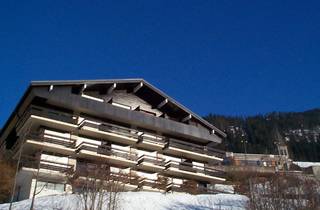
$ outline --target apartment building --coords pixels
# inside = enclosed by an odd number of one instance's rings
[[[0,137],[1,153],[4,157],[16,160],[19,169],[16,177],[15,200],[30,198],[37,191],[37,196],[76,191],[75,187],[69,183],[70,177],[74,180],[83,180],[103,165],[106,173],[110,175],[110,180],[122,177],[121,183],[127,191],[155,191],[164,192],[187,191],[191,185],[199,193],[211,193],[214,185],[224,181],[223,172],[217,169],[223,159],[224,152],[215,148],[226,135],[221,131],[158,89],[142,79],[125,79],[120,80],[57,81],[46,81],[32,82],[1,131]]]

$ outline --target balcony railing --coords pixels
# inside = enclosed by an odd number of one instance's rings
[[[125,184],[138,185],[139,185],[139,177],[134,175],[129,174],[117,173],[111,173],[111,180],[113,180],[113,181]]]
[[[27,135],[27,139],[28,137],[31,141],[32,140],[40,142],[45,142],[53,144],[55,144],[63,146],[70,148],[74,148],[75,144],[75,141],[68,138],[63,137],[50,134],[46,134],[42,132],[38,132],[40,133],[31,133]]]
[[[156,180],[145,178],[141,178],[139,181],[139,188],[143,188],[141,187],[145,186],[161,190],[166,190],[167,188],[167,183],[165,182],[160,181],[162,180]]]
[[[191,164],[191,163],[184,162],[168,161],[166,164],[166,168],[168,168],[170,167],[184,171],[200,174],[211,176],[220,176],[224,175],[224,172],[222,170],[216,169],[212,167],[204,166],[204,167]]]
[[[85,119],[81,123],[77,124],[77,119],[71,114],[66,113],[45,108],[37,106],[30,106],[30,108],[25,112],[19,125],[23,125],[23,124],[28,118],[32,114],[41,116],[56,120],[57,120],[76,125],[80,128],[86,126],[98,129],[98,130],[112,133],[126,137],[131,138],[137,139],[137,143],[142,142],[156,144],[160,146],[173,147],[200,154],[205,154],[209,156],[213,156],[221,158],[224,156],[224,151],[219,150],[211,147],[199,145],[181,140],[158,135],[151,133],[129,128],[118,125],[102,122],[93,122]],[[55,140],[45,140],[53,142]],[[73,143],[70,143],[69,147]],[[55,143],[59,143],[58,141]]]
[[[160,136],[160,135],[145,133],[145,132],[141,134],[140,134],[138,138],[140,140],[137,142],[142,142],[154,144],[161,146],[164,146],[166,143],[166,138],[164,136]]]
[[[96,178],[105,176],[110,174],[110,170],[109,166],[101,164],[86,163],[82,162],[77,162],[76,167],[75,174],[73,174],[77,177],[81,176],[84,177],[92,177]]]
[[[137,155],[133,153],[131,153],[125,150],[123,150],[116,148],[112,148],[111,146],[105,145],[98,145],[93,143],[83,142],[76,147],[76,151],[78,152],[82,150],[86,150],[90,151],[95,152],[98,154],[101,154],[109,156],[113,156],[123,158],[129,160],[136,161],[137,159]]]
[[[62,163],[54,161],[46,160],[40,159],[42,160],[37,159],[33,157],[23,157],[21,162],[21,166],[24,167],[36,169],[42,169],[59,172],[62,173],[71,173],[73,170],[74,166],[69,164]],[[39,163],[40,160],[40,165]]]
[[[22,117],[22,120],[17,126],[23,125],[28,118],[32,115],[35,115],[52,119],[65,122],[65,123],[76,124],[77,122],[77,121],[72,114],[67,113],[54,110],[41,107],[32,105],[25,111]]]
[[[112,133],[114,134],[123,136],[129,138],[133,138],[137,140],[138,140],[138,131],[133,129],[128,128],[112,124],[106,123],[98,123],[100,122],[95,123],[85,120],[79,126],[79,127],[83,127],[85,126],[97,129],[100,131]]]
[[[144,162],[153,164],[159,166],[165,166],[165,160],[162,158],[152,156],[148,155],[143,155],[139,157],[138,160],[138,164],[139,164]]]
[[[220,158],[224,157],[225,152],[221,150],[215,149],[211,147],[198,145],[193,143],[187,142],[181,140],[170,138],[167,143],[167,146],[175,147],[181,149],[187,150],[189,151],[207,155],[212,156],[220,157]]]
[[[227,193],[225,192],[224,192],[212,189],[196,184],[189,184],[185,183],[181,184],[177,184],[171,183],[173,184],[169,184],[167,188],[167,191],[184,192],[186,192],[192,194],[212,194],[223,193]]]
[[[167,191],[182,192],[186,192],[192,194],[198,194],[198,186],[196,182],[192,182],[190,183],[186,182],[186,183],[179,184],[175,183],[172,183],[168,184]]]
[[[75,178],[80,177],[88,178],[103,179],[103,180],[112,182],[125,184],[138,185],[139,183],[139,178],[140,177],[129,174],[119,173],[115,173],[110,171],[110,167],[108,165],[104,165],[91,163],[84,163],[78,162],[77,165],[75,172]]]

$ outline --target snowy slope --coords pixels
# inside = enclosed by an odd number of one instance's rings
[[[302,168],[307,168],[311,166],[320,166],[320,162],[304,162],[294,161],[293,163],[297,165]]]
[[[181,193],[166,194],[147,192],[126,192],[121,194],[119,205],[121,210],[185,210],[187,209],[200,210],[223,209],[242,210],[246,209],[248,198],[241,195],[226,194],[206,195],[193,195]],[[75,195],[56,195],[54,196],[49,196],[37,198],[35,202],[35,210],[59,210],[63,209],[68,210],[81,210],[81,199]],[[30,200],[26,200],[14,203],[14,210],[26,210],[30,208]],[[10,204],[0,204],[0,210],[7,210],[9,205]]]

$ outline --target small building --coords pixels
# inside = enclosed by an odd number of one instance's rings
[[[224,161],[226,164],[232,167],[232,170],[244,171],[248,172],[261,173],[275,173],[281,171],[285,171],[289,170],[292,161],[289,156],[288,148],[284,140],[276,127],[273,132],[273,138],[275,142],[274,143],[276,147],[278,154],[254,154],[246,152],[246,145],[247,141],[245,140],[242,141],[244,144],[245,153],[240,153],[226,152],[226,157]]]
[[[316,179],[320,180],[320,162],[306,162],[298,161],[294,161],[293,163],[294,165],[299,167],[299,171],[300,169],[303,173],[313,175]]]
[[[245,171],[249,172],[268,173],[274,173],[282,170],[288,170],[292,161],[291,160],[287,155],[262,154],[239,153],[227,152],[226,155],[225,161],[226,165],[234,167],[233,168],[233,170]]]

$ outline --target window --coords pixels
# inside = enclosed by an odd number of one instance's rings
[[[287,155],[287,151],[283,149],[284,150],[280,150],[280,154],[286,156]]]
[[[56,190],[54,191],[64,192],[65,186],[64,184],[56,183],[48,182],[38,181],[37,184],[37,189]]]

